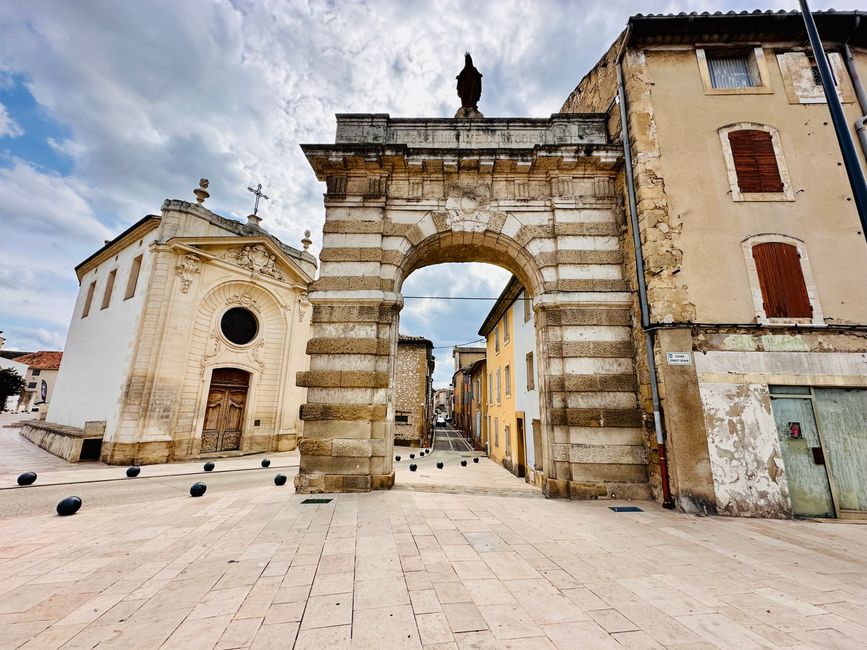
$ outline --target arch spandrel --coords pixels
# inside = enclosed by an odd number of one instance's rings
[[[647,455],[636,395],[630,330],[632,297],[622,273],[621,212],[612,190],[620,149],[607,141],[604,116],[555,116],[548,120],[480,120],[471,125],[458,120],[392,120],[386,116],[338,116],[338,144],[302,146],[319,179],[326,182],[326,213],[320,275],[309,296],[313,309],[310,372],[299,375],[297,383],[308,388],[308,402],[300,409],[305,428],[296,487],[299,492],[362,491],[393,486],[393,409],[391,398],[403,283],[412,270],[447,262],[487,262],[510,270],[533,296],[537,319],[537,355],[543,442],[544,489],[550,496],[647,496]]]

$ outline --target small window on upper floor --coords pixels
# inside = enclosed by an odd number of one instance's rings
[[[96,281],[90,283],[88,288],[86,297],[81,316],[82,319],[88,316],[92,303],[95,291]]]
[[[775,128],[769,126],[751,123],[739,123],[720,128],[719,132],[726,164],[732,199],[736,201],[794,201],[794,193],[790,184],[780,144],[779,134]]]
[[[504,331],[503,337],[504,343],[508,343],[510,339],[509,326],[509,320],[510,310],[507,310],[503,317],[503,333]]]
[[[524,322],[528,322],[532,315],[532,299],[528,295],[524,294],[523,300],[524,314]]]
[[[107,282],[105,288],[102,302],[101,309],[106,309],[110,304],[114,285],[117,273],[117,269],[113,269],[108,275]]]
[[[143,255],[138,255],[133,260],[125,293],[124,300],[134,297],[141,268]]]
[[[804,322],[820,324],[824,322],[818,302],[805,247],[800,240],[779,235],[760,235],[745,240],[743,244],[758,322]]]
[[[776,56],[789,103],[794,104],[807,104],[826,103],[824,89],[822,85],[817,62],[811,52],[780,52]],[[855,100],[854,91],[848,82],[843,60],[839,53],[829,51],[827,58],[835,86],[842,102],[849,103]]]
[[[696,48],[696,54],[705,94],[738,94],[771,93],[767,68],[762,47],[752,48],[716,48],[710,49]]]
[[[498,353],[500,349],[499,323],[497,324],[494,329],[495,339],[495,352]]]

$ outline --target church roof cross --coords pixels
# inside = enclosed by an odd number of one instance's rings
[[[269,197],[261,191],[262,185],[260,182],[255,189],[251,187],[247,188],[249,192],[253,193],[256,198],[255,200],[254,207],[253,215],[256,216],[257,215],[260,198],[263,198],[269,201]]]

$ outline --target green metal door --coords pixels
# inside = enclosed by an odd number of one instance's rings
[[[815,391],[816,410],[828,456],[829,469],[837,497],[838,505],[841,512],[867,512],[867,390],[847,389],[817,389]]]
[[[793,514],[804,517],[835,517],[835,512],[828,477],[823,461],[822,448],[810,399],[773,397],[771,403],[780,442]]]

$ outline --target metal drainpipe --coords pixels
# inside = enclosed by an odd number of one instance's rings
[[[862,116],[855,121],[854,124],[862,149],[862,153],[867,157],[867,96],[862,84],[855,64],[854,57],[849,46],[847,41],[843,45],[844,60],[855,90],[856,95]],[[857,29],[860,22],[860,16],[856,16],[855,29]]]
[[[661,414],[654,349],[654,331],[649,329],[650,319],[644,271],[644,263],[637,212],[637,206],[634,188],[634,178],[631,147],[629,139],[625,90],[623,78],[622,59],[631,34],[631,25],[628,24],[624,39],[616,58],[617,90],[618,102],[620,106],[621,130],[623,144],[627,194],[632,229],[642,328],[644,332],[652,400],[655,432],[658,451],[664,508],[673,509],[675,505],[671,493],[665,442],[665,436]]]

